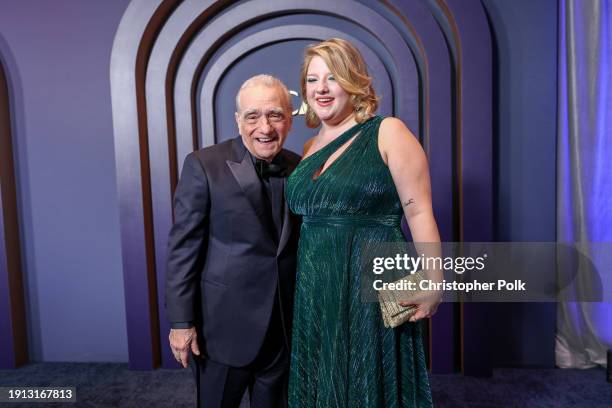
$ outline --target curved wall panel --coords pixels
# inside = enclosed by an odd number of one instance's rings
[[[1,59],[0,61],[0,369],[14,368],[27,362],[28,358],[28,349],[23,280],[22,273],[20,236],[19,231],[17,200],[13,151],[9,87]]]
[[[163,366],[176,366],[167,346],[168,327],[163,314],[163,292],[167,236],[172,222],[172,195],[183,158],[193,150],[232,136],[218,133],[220,120],[223,128],[232,129],[227,119],[220,119],[233,111],[232,90],[253,64],[251,76],[263,71],[282,76],[276,66],[283,61],[270,61],[261,55],[272,55],[280,48],[337,35],[353,41],[362,51],[378,81],[383,84],[383,110],[403,119],[421,140],[430,160],[435,212],[444,241],[465,235],[462,229],[464,216],[472,217],[473,209],[464,215],[461,192],[466,182],[479,184],[468,187],[478,201],[480,195],[487,195],[486,178],[474,178],[474,170],[487,171],[490,167],[490,153],[486,149],[473,153],[473,144],[461,147],[466,142],[460,137],[469,133],[469,140],[485,145],[490,138],[490,112],[486,110],[477,118],[472,113],[476,108],[462,109],[462,105],[481,106],[490,103],[490,87],[476,79],[490,68],[490,51],[486,46],[478,51],[478,41],[488,42],[487,23],[477,1],[470,1],[471,18],[452,1],[295,1],[252,0],[238,2],[132,0],[116,35],[111,67],[117,172],[121,206],[122,235],[131,368],[152,368],[162,361]],[[444,305],[430,324],[430,364],[434,372],[451,372],[457,357],[454,353],[454,305]],[[480,68],[470,65],[462,68],[448,48],[465,50],[482,65]],[[440,24],[441,18],[452,20],[463,37],[449,33]],[[313,133],[295,132],[290,136],[297,147]],[[486,213],[487,197],[481,197],[479,208]],[[476,24],[470,18],[482,19]],[[482,34],[482,40],[473,37]]]
[[[206,70],[198,93],[199,107],[197,114],[199,134],[204,138],[200,143],[205,146],[236,136],[236,128],[234,120],[234,98],[241,83],[252,75],[252,66],[255,62],[272,58],[276,55],[286,55],[284,48],[276,52],[275,43],[299,40],[305,40],[304,45],[328,38],[341,36],[356,45],[364,55],[373,76],[381,79],[382,87],[387,97],[383,99],[379,111],[389,114],[393,113],[392,98],[392,83],[388,72],[375,52],[356,38],[339,31],[315,25],[287,25],[264,30],[243,38],[211,63],[210,69]],[[285,63],[274,72],[290,89],[299,90],[298,78],[295,73],[299,71],[301,55],[296,53],[297,60]],[[297,122],[287,143],[289,149],[300,152],[306,139],[314,132]],[[224,79],[233,74],[231,90],[221,96],[218,91]],[[266,55],[250,56],[265,47],[271,48]],[[239,62],[244,66],[239,73],[231,72]],[[216,132],[221,126],[231,128],[231,131]],[[413,81],[417,81],[416,76]]]
[[[492,57],[491,40],[485,13],[482,5],[478,0],[456,1],[428,0],[428,6],[444,32],[453,62],[454,119],[455,171],[456,176],[455,189],[457,221],[457,237],[459,241],[484,242],[492,240],[493,211],[492,120]],[[463,373],[488,376],[492,374],[490,342],[483,328],[490,327],[490,315],[486,306],[473,303],[465,303],[460,306],[460,332],[461,368]]]
[[[419,49],[420,63],[422,80],[422,91],[421,110],[423,125],[422,139],[430,164],[430,173],[432,184],[433,207],[442,241],[456,241],[456,232],[454,226],[454,213],[457,206],[453,197],[455,183],[452,168],[454,162],[452,118],[453,113],[451,77],[452,61],[448,57],[447,44],[445,38],[436,21],[424,2],[383,1],[384,10],[389,16],[389,20],[399,27],[406,27],[401,31],[407,41],[415,41],[414,48]],[[455,339],[458,335],[455,323],[455,304],[446,303],[439,306],[436,316],[430,322],[429,349],[430,365],[432,372],[441,373],[453,372],[459,358],[456,354]]]
[[[135,369],[150,369],[159,365],[160,358],[159,317],[157,306],[157,291],[153,245],[153,228],[152,224],[150,174],[144,86],[145,72],[151,48],[157,33],[178,1],[145,0],[131,2],[122,19],[115,38],[111,59],[111,90],[120,217],[128,339],[129,367]]]

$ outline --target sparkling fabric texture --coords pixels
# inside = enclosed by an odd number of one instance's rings
[[[362,303],[360,293],[361,256],[365,245],[405,240],[400,228],[402,207],[390,173],[379,153],[377,139],[382,117],[375,117],[348,130],[322,149],[302,161],[287,180],[286,196],[290,209],[303,217],[299,246],[289,385],[289,408],[424,407],[433,406],[424,353],[421,323],[406,323],[395,329],[384,328],[378,303]],[[347,148],[324,172],[314,177],[333,153],[346,143],[350,143]]]

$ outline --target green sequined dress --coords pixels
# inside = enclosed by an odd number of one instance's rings
[[[402,207],[388,168],[383,162],[378,149],[377,138],[382,117],[375,117],[353,127],[320,150],[302,161],[287,180],[286,196],[290,209],[303,217],[299,246],[289,385],[289,408],[361,408],[430,407],[432,402],[423,346],[421,323],[406,323],[395,329],[384,328],[378,303],[362,303],[360,289],[360,254],[364,244],[405,240],[400,227]],[[322,173],[314,180],[314,175],[337,149],[349,141],[348,148]]]

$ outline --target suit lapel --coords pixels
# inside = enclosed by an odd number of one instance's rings
[[[282,226],[277,252],[278,257],[286,245],[291,234],[292,225],[290,217],[290,211],[288,206],[284,197],[284,193],[286,182],[286,178],[283,178],[283,187],[282,191],[283,195],[283,217]]]
[[[273,221],[266,210],[262,195],[262,185],[253,165],[251,158],[246,149],[240,140],[234,138],[233,143],[233,149],[232,160],[226,160],[226,163],[235,179],[258,217],[258,221],[264,226],[270,238],[273,239],[269,226]]]
[[[263,206],[262,188],[262,184],[256,172],[251,159],[251,158],[239,137],[233,140],[232,160],[226,160],[226,163],[250,204],[268,233],[271,240],[276,241],[273,237],[269,227],[274,222],[270,217],[270,215]],[[287,178],[285,176],[282,180],[281,198],[283,201],[283,217],[280,237],[278,241],[277,255],[280,254],[285,247],[292,233],[293,226],[292,225],[290,211],[284,197],[284,192]],[[296,163],[291,163],[288,169],[288,175],[295,167]]]
[[[249,155],[245,154],[241,162],[234,162],[230,160],[225,160],[232,173],[247,199],[252,206],[256,213],[260,214],[264,212],[261,205],[262,201],[261,193],[262,194],[260,181],[256,173]]]

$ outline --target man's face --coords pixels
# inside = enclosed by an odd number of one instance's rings
[[[279,153],[285,141],[292,124],[292,118],[290,108],[287,104],[281,88],[276,86],[272,87],[257,85],[243,89],[240,95],[240,111],[235,115],[241,137],[245,146],[253,156],[269,162]]]

